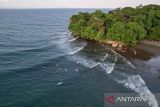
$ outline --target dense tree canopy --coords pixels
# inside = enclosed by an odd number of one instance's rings
[[[91,13],[86,13],[88,12],[83,13],[81,12],[76,15],[73,15],[71,18],[69,28],[73,35],[76,36],[81,36],[82,38],[86,38],[88,39],[101,41],[102,40],[109,40],[118,41],[122,42],[127,45],[135,45],[138,41],[146,39],[159,41],[160,39],[160,6],[158,5],[150,5],[144,6],[140,5],[135,8],[127,7],[120,9],[120,8],[110,11],[107,13],[105,13],[100,10],[96,10],[95,12]]]

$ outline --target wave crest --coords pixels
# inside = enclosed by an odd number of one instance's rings
[[[80,37],[77,37],[73,38],[70,40],[68,41],[71,42],[72,42],[78,39]]]

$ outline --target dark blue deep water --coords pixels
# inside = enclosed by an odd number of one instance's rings
[[[33,10],[0,10],[0,107],[103,107],[104,93],[111,92],[136,92],[142,95],[148,95],[152,96],[152,91],[159,92],[160,86],[153,83],[146,82],[142,75],[136,72],[136,67],[131,62],[114,51],[99,44],[77,38],[73,38],[67,30],[70,16],[81,11],[86,11],[90,12],[95,10],[91,9],[55,9]],[[151,97],[150,101],[156,105],[155,99]]]

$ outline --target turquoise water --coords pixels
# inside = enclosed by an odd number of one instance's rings
[[[114,51],[108,48],[96,43],[79,39],[80,38],[73,38],[67,29],[70,16],[81,11],[86,11],[90,12],[95,10],[91,9],[59,9],[33,10],[0,10],[0,107],[103,107],[104,93],[116,92],[136,92],[140,95],[149,95],[152,103],[156,105],[156,101],[151,92],[159,92],[160,87],[158,79],[153,84],[146,81],[147,76],[138,73],[135,66],[128,60]]]

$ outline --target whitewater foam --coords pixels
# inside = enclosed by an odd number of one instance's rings
[[[105,72],[109,74],[113,72],[112,71],[114,70],[115,63],[106,63],[108,64],[104,63],[101,63],[100,66],[101,66],[104,71],[105,69]]]
[[[80,71],[76,68],[76,70],[75,68],[76,72]]]
[[[68,53],[68,55],[72,55],[84,49],[85,46],[84,46],[82,47],[81,47],[76,50],[72,52]]]
[[[63,82],[59,82],[59,83],[56,84],[59,85],[63,84]]]
[[[105,59],[108,57],[108,53],[106,53],[106,54],[102,59],[101,61],[107,60]]]
[[[96,63],[89,68],[93,68],[99,65],[101,63],[97,62],[99,63]]]
[[[91,59],[88,59],[83,56],[73,56],[73,60],[74,60],[78,63],[76,64],[81,64],[86,67],[91,68],[92,68],[98,65],[99,64]]]
[[[86,67],[91,68],[93,68],[97,66],[101,67],[106,73],[112,73],[113,69],[114,71],[115,64],[117,61],[117,54],[113,53],[114,59],[109,60],[111,59],[109,58],[108,62],[105,61],[109,55],[109,53],[106,53],[106,54],[98,59],[95,59],[95,57],[91,58],[87,58],[86,56],[80,55],[79,54],[77,55],[72,56],[73,59],[71,60],[75,60],[77,64],[81,64]],[[72,55],[78,52],[79,50],[76,51],[71,53],[69,54]]]
[[[100,65],[106,72],[107,73],[109,74],[112,73],[113,69],[114,70],[116,62],[117,62],[117,55],[114,53],[115,58],[113,63],[101,63],[101,65]],[[108,52],[105,56],[105,60],[107,58],[108,54]]]
[[[71,42],[72,42],[78,39],[80,37],[77,37],[73,38],[70,40],[68,41]]]
[[[116,55],[119,56],[120,58],[122,58],[123,61],[126,62],[129,66],[131,66],[132,68],[136,69],[135,66],[130,61],[123,56],[118,53],[117,52],[109,48],[107,48],[108,49],[111,50],[112,52],[115,53]],[[105,46],[102,45],[103,47]],[[106,47],[105,47],[106,48]]]
[[[123,59],[124,63],[125,62],[133,68],[135,69],[135,66],[127,59],[118,53],[114,51],[115,53],[116,54]],[[113,50],[112,49],[112,51],[113,51]]]
[[[65,67],[64,71],[68,71]]]
[[[74,41],[78,39],[78,37],[71,39],[72,37],[68,35],[65,35],[63,34],[67,32],[63,32],[63,33],[53,38],[59,39],[55,41],[54,40],[54,45],[58,47],[60,51],[66,55],[69,54],[67,55],[72,55],[82,50],[83,50],[83,49],[87,44],[87,42],[83,41],[79,42],[81,41],[77,41],[73,43],[72,41]]]
[[[148,104],[152,107],[158,107],[158,103],[154,95],[153,95],[145,84],[144,80],[142,79],[140,75],[127,75],[124,73],[120,73],[121,76],[124,76],[122,77],[126,79],[122,80],[115,79],[118,83],[122,84],[126,87],[129,88],[134,91],[138,93],[139,93],[140,96],[142,97],[142,96],[146,98],[147,100],[148,98]]]

